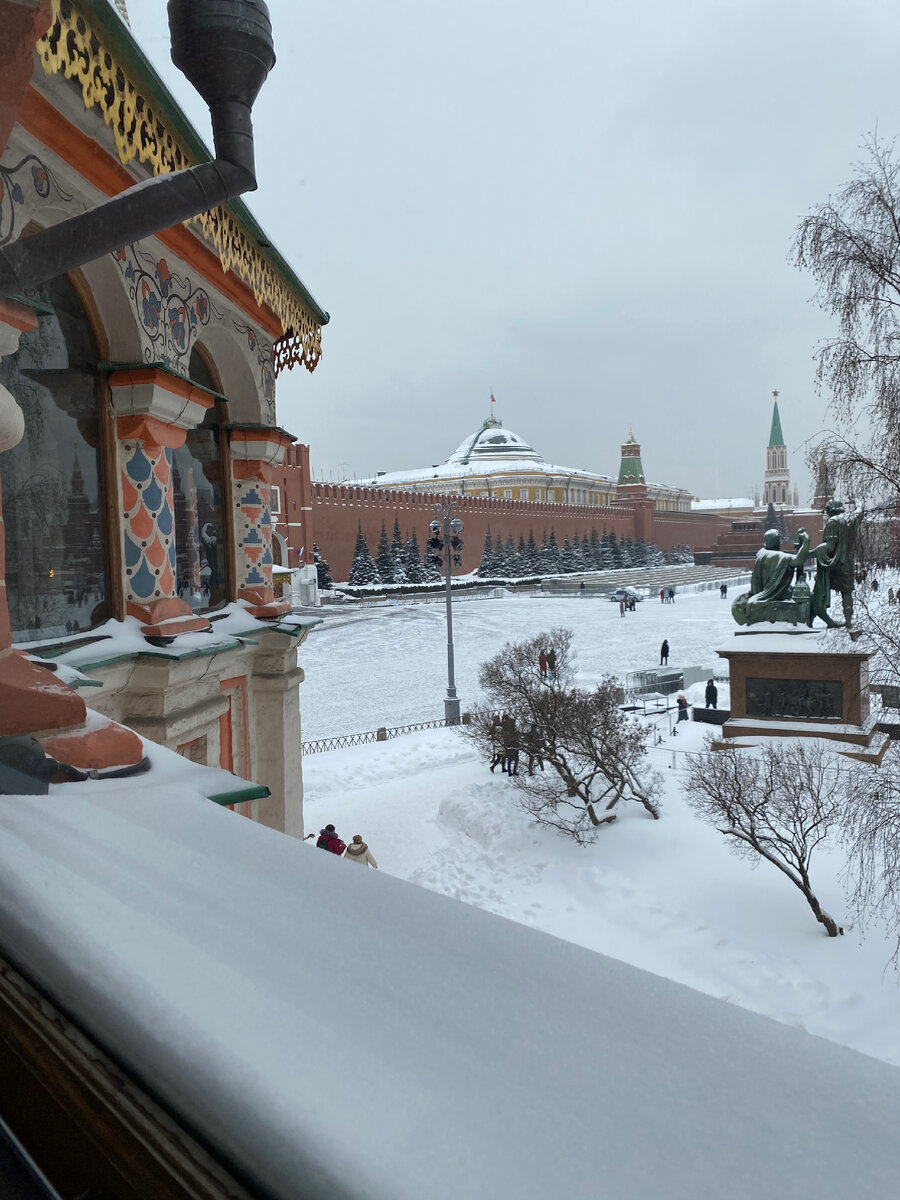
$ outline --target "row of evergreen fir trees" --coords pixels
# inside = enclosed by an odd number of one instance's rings
[[[666,557],[655,544],[645,544],[642,538],[617,538],[615,532],[598,533],[596,529],[580,538],[577,533],[560,545],[552,528],[538,546],[532,529],[527,538],[520,534],[517,546],[512,536],[486,534],[481,561],[476,572],[481,578],[523,578],[604,570],[660,566],[666,563],[693,562],[690,546],[678,546]],[[358,531],[349,580],[351,586],[386,584],[417,584],[438,582],[442,576],[436,567],[423,559],[415,529],[404,537],[396,517],[391,538],[383,524],[374,558],[360,526]],[[316,544],[313,549],[321,589],[328,588],[332,583],[329,567]]]
[[[349,578],[350,586],[361,586],[375,584],[420,584],[440,581],[440,571],[432,564],[423,559],[415,529],[404,537],[401,533],[399,521],[396,517],[390,539],[383,523],[375,556],[371,555],[365,536],[359,526]]]
[[[617,537],[614,531],[601,534],[594,527],[589,536],[566,538],[560,547],[553,529],[545,533],[539,547],[531,529],[527,540],[520,534],[517,546],[511,534],[504,539],[500,533],[494,539],[489,529],[486,535],[482,556],[477,572],[481,577],[518,578],[642,567],[657,567],[669,562],[693,562],[693,554],[688,546],[676,547],[667,558],[655,544],[646,544],[642,538]]]

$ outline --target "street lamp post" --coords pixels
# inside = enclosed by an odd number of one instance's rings
[[[434,504],[434,518],[430,526],[430,537],[428,541],[429,559],[444,570],[446,609],[448,678],[447,694],[444,700],[446,725],[458,725],[460,721],[460,702],[456,692],[455,681],[452,615],[451,565],[461,565],[462,542],[459,536],[465,526],[457,515],[458,509],[455,500],[447,504]]]

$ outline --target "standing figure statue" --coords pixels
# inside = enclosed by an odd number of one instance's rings
[[[780,550],[781,536],[777,529],[770,529],[764,533],[764,546],[757,553],[752,572],[750,590],[738,596],[731,607],[734,618],[739,625],[750,625],[763,622],[787,621],[794,625],[807,619],[806,604],[798,603],[794,595],[794,574],[802,568],[810,549],[809,537],[804,529],[798,530],[798,541],[795,555]]]
[[[824,506],[828,517],[823,530],[823,541],[809,553],[816,563],[816,575],[807,625],[812,625],[814,616],[818,616],[830,627],[851,626],[853,613],[854,558],[857,530],[863,518],[862,512],[852,516],[846,514],[842,502],[833,498]],[[841,594],[844,618],[843,623],[833,620],[829,612],[832,590]]]

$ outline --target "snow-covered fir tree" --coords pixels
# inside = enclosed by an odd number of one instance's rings
[[[613,568],[620,569],[623,565],[620,547],[614,531],[610,531],[608,546]]]
[[[353,586],[363,586],[382,582],[377,566],[371,556],[367,542],[360,525],[358,531],[349,579],[349,583]]]
[[[597,529],[594,526],[591,531],[589,548],[591,565],[589,569],[594,570],[600,569],[601,559],[601,539]]]
[[[418,542],[416,531],[413,529],[411,534],[407,537],[403,549],[403,563],[408,583],[414,584],[427,582],[427,574],[422,559],[421,551]]]
[[[558,574],[560,570],[558,546],[556,542],[555,535],[552,531],[549,538],[545,530],[538,556],[539,572],[540,576]]]
[[[490,578],[496,576],[496,558],[493,541],[490,529],[489,527],[485,535],[483,550],[481,559],[476,571],[477,575],[484,578]]]
[[[400,530],[398,517],[395,515],[390,551],[392,568],[392,583],[401,584],[408,582],[408,576],[405,568],[404,553],[404,543]]]
[[[573,574],[579,570],[574,554],[572,545],[567,537],[560,551],[560,569],[563,574]]]
[[[624,535],[619,542],[619,548],[620,568],[627,569],[634,565],[632,555],[632,543],[630,537]]]
[[[533,529],[530,528],[525,550],[524,555],[524,567],[523,574],[526,576],[535,576],[539,574],[540,567],[539,560],[539,550],[534,535]]]
[[[516,554],[516,576],[520,578],[528,575],[527,560],[527,547],[524,535],[520,533]]]
[[[518,577],[519,572],[519,567],[515,544],[511,533],[507,535],[504,547],[505,575],[510,578]]]
[[[693,552],[690,546],[686,544],[682,544],[674,546],[667,556],[668,562],[672,564],[692,564],[694,560]]]
[[[631,551],[632,565],[635,567],[643,567],[647,565],[647,547],[643,537],[639,536],[633,541]]]
[[[383,522],[375,558],[375,563],[382,583],[394,583],[394,567],[390,544],[384,523]]]
[[[321,552],[317,544],[313,542],[313,558],[317,573],[317,584],[320,591],[328,590],[332,587],[333,579],[330,573],[330,567]]]
[[[646,565],[650,567],[659,567],[665,565],[665,557],[659,547],[654,542],[646,546],[647,558]]]

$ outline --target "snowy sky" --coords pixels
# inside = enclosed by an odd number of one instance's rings
[[[314,470],[322,477],[364,475],[439,462],[482,420],[493,388],[498,415],[552,461],[613,473],[630,424],[642,444],[647,477],[688,487],[700,495],[748,495],[762,480],[773,388],[779,389],[783,428],[804,501],[809,487],[801,443],[824,426],[824,402],[814,393],[812,350],[830,327],[810,298],[813,285],[786,262],[793,230],[800,217],[846,180],[864,135],[876,127],[888,138],[900,131],[900,96],[894,79],[900,14],[884,0],[681,0],[457,0],[423,5],[416,0],[344,0],[320,6],[270,0],[278,62],[256,105],[260,189],[249,203],[267,231],[332,317],[322,362],[313,377],[297,370],[279,381],[279,419],[311,447]],[[169,62],[164,0],[129,0],[132,29],[204,137],[209,138],[206,109]]]

